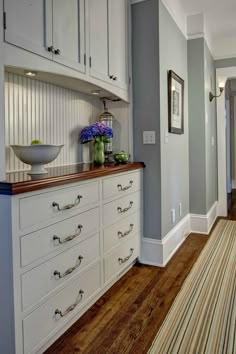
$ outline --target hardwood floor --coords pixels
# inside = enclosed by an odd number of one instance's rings
[[[79,353],[102,354],[121,354],[125,353],[136,354],[146,353],[151,345],[154,338],[183,283],[203,248],[208,240],[208,236],[193,234],[192,233],[180,248],[172,259],[164,269],[150,266],[138,265],[134,267],[118,282],[61,337],[44,353],[49,354],[66,354]]]

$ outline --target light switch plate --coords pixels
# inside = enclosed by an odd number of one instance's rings
[[[154,131],[143,131],[143,144],[156,144],[156,132]]]

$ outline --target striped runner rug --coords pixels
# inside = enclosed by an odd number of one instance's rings
[[[201,254],[183,285],[164,321],[149,351],[149,354],[173,354],[177,353],[182,354],[231,354],[236,353],[236,221],[220,220],[214,230]]]

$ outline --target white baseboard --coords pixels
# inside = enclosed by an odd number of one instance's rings
[[[142,238],[142,246],[141,263],[149,265],[159,266],[160,267],[164,267],[172,257],[177,250],[185,240],[189,234],[190,230],[189,215],[187,215],[184,219],[161,240],[156,240],[148,238]]]
[[[231,184],[232,189],[236,189],[236,180],[233,180],[232,179]]]
[[[142,238],[141,257],[141,263],[160,267],[164,267],[169,261],[191,232],[202,234],[210,234],[211,229],[214,224],[217,217],[217,207],[218,203],[216,201],[211,208],[207,215],[189,214],[165,236],[162,240],[158,240],[147,238]]]
[[[191,232],[203,234],[209,234],[214,223],[218,215],[217,214],[217,202],[215,202],[209,211],[207,215],[194,214],[190,214],[190,226]]]

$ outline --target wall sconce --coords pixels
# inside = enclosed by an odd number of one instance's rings
[[[209,94],[209,99],[211,103],[215,97],[216,98],[217,98],[221,96],[224,90],[224,85],[225,84],[221,83],[219,85],[220,94],[218,95],[213,95],[213,94],[211,91]]]

